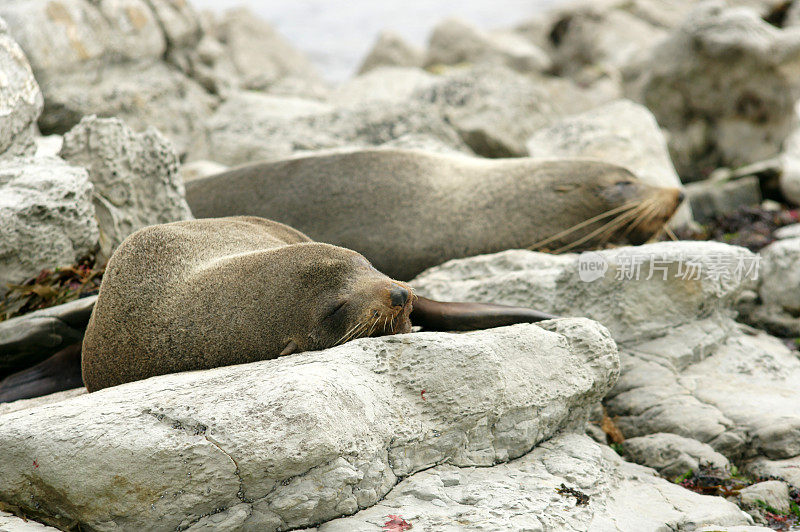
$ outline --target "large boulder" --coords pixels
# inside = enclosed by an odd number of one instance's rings
[[[68,165],[62,160],[55,158],[37,159],[15,159],[0,163],[0,294],[5,293],[8,283],[17,283],[37,274],[43,269],[73,264],[77,259],[93,251],[98,241],[99,233],[92,203],[92,186],[85,169]]]
[[[737,167],[776,155],[795,124],[794,106],[800,86],[800,28],[780,29],[762,20],[756,11],[746,8],[729,8],[723,2],[701,3],[665,41],[653,48],[642,77],[632,90],[655,115],[660,125],[669,131],[671,156],[681,177],[696,179],[705,177],[711,169],[721,166]]]
[[[155,128],[148,128],[144,133],[136,133],[117,118],[104,119],[91,116],[85,118],[64,136],[60,155],[70,163],[86,168],[94,187],[93,202],[100,230],[101,251],[107,256],[131,233],[145,226],[193,218],[185,200],[183,183],[179,173],[179,158],[171,144]]]
[[[483,65],[474,68],[454,70],[434,85],[418,90],[411,98],[416,102],[423,102],[434,105],[442,116],[455,127],[462,139],[475,153],[487,157],[526,156],[525,142],[537,130],[549,124],[558,113],[551,103],[548,92],[532,78],[515,72],[503,66]]]
[[[732,503],[721,498],[698,495],[656,476],[654,470],[625,462],[608,447],[599,445],[583,435],[563,434],[543,443],[526,455],[514,461],[489,468],[462,468],[451,465],[439,465],[402,481],[378,504],[352,516],[324,523],[317,530],[321,532],[372,532],[382,525],[384,530],[481,530],[504,531],[537,530],[580,531],[613,530],[693,530],[702,525],[712,525],[709,530],[737,530],[728,526],[752,524],[751,519]]]
[[[546,53],[522,37],[511,32],[486,32],[466,21],[454,17],[442,21],[434,28],[429,40],[427,55],[425,62],[428,67],[439,65],[457,65],[463,63],[479,64],[484,63],[498,64],[525,73],[546,71],[550,66],[550,60]]]
[[[527,142],[529,156],[542,158],[584,157],[602,160],[628,168],[642,181],[653,186],[679,189],[682,185],[670,159],[666,140],[652,114],[644,107],[628,100],[618,100],[578,115],[566,117],[536,132]],[[688,224],[691,220],[691,209],[688,203],[680,207],[672,219],[675,224]]]
[[[423,50],[407,42],[399,35],[390,31],[382,31],[378,36],[374,45],[363,61],[357,73],[360,75],[379,67],[422,67],[424,63],[424,54]]]
[[[0,440],[5,464],[0,469],[0,499],[61,525],[75,521],[91,529],[129,528],[163,530],[194,528],[278,530],[311,526],[377,504],[401,479],[445,462],[458,467],[491,466],[524,456],[536,445],[562,431],[583,431],[589,408],[612,387],[619,369],[615,345],[604,328],[586,319],[569,319],[462,334],[423,333],[357,340],[326,351],[302,353],[258,363],[156,377],[0,416]]]
[[[460,151],[470,152],[457,133],[439,114],[438,109],[430,104],[403,102],[389,104],[385,101],[364,102],[356,107],[337,109],[329,105],[312,100],[282,97],[252,93],[238,93],[230,97],[207,121],[205,134],[199,137],[190,151],[190,160],[206,159],[229,165],[245,164],[253,161],[283,158],[304,151],[348,147],[348,148],[378,146],[407,135],[422,135],[435,139]]]
[[[759,303],[749,314],[748,320],[758,326],[785,337],[800,337],[800,267],[800,238],[788,238],[773,243],[761,250],[759,254],[761,258],[760,276],[758,289]]]
[[[0,71],[3,77],[0,86],[0,159],[34,154],[36,150],[33,138],[33,131],[43,105],[43,98],[30,66],[21,48],[10,36],[7,31],[6,23],[0,17]]]
[[[673,242],[572,255],[554,256],[519,250],[453,261],[425,272],[411,283],[421,295],[444,300],[481,300],[536,308],[559,315],[592,317],[607,326],[620,346],[622,369],[620,380],[603,402],[626,438],[668,432],[705,443],[730,459],[765,457],[773,461],[800,455],[800,393],[795,383],[800,382],[800,359],[778,339],[734,322],[734,308],[742,294],[755,288],[758,271],[758,258],[745,249],[714,242]]]

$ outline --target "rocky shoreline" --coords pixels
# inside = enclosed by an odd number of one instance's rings
[[[462,334],[429,332],[357,340],[331,349],[249,364],[156,377],[87,394],[83,388],[0,405],[0,530],[201,530],[727,530],[800,529],[800,225],[800,153],[796,107],[800,92],[800,2],[769,0],[606,0],[560,8],[505,30],[485,31],[454,18],[437,24],[424,51],[388,31],[380,36],[356,76],[336,88],[325,83],[307,60],[264,22],[242,8],[217,16],[171,0],[13,0],[0,7],[0,318],[0,379],[82,339],[104,263],[126,236],[145,226],[192,218],[183,183],[246,162],[297,157],[325,150],[412,149],[470,157],[594,158],[626,167],[648,185],[685,188],[688,200],[671,219],[661,242],[561,255],[519,249],[454,260],[424,272],[410,283],[423,297],[532,307],[566,318]]]

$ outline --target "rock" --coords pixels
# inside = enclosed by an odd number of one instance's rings
[[[414,530],[552,530],[575,531],[598,530],[644,530],[693,529],[704,524],[725,525],[746,525],[751,520],[733,504],[721,498],[698,495],[654,475],[653,470],[625,462],[608,447],[596,444],[584,435],[566,434],[554,437],[519,459],[489,468],[460,468],[449,465],[440,465],[414,475],[397,484],[381,502],[352,516],[323,523],[317,530],[321,532],[369,532],[395,517],[410,524]],[[588,495],[588,504],[577,505],[575,496],[557,493],[560,487],[568,487]]]
[[[338,87],[331,96],[330,101],[337,105],[347,107],[357,107],[365,102],[376,101],[382,101],[392,103],[408,99],[415,91],[430,87],[437,82],[437,77],[418,68],[404,67],[377,67],[364,74],[355,77]]]
[[[444,20],[435,26],[429,39],[427,55],[424,63],[429,67],[440,65],[457,65],[463,63],[479,64],[483,63],[498,64],[522,73],[543,72],[549,69],[550,61],[546,53],[523,38],[510,32],[488,33],[461,19],[451,18]]]
[[[120,118],[136,130],[142,131],[151,126],[155,127],[170,139],[180,153],[184,153],[191,141],[199,132],[203,118],[211,113],[217,101],[198,84],[176,69],[164,63],[157,62],[145,65],[111,65],[99,71],[89,71],[79,70],[46,80],[42,84],[45,95],[45,110],[39,122],[40,127],[44,133],[65,133],[79,122],[83,116],[92,115]]]
[[[96,300],[96,296],[91,296],[60,305],[36,311],[0,322],[0,378],[4,375],[32,366],[68,346],[82,341],[84,332]]]
[[[795,123],[794,105],[800,86],[800,29],[779,29],[762,20],[755,11],[745,8],[727,8],[723,2],[701,3],[664,42],[653,48],[637,92],[646,106],[654,113],[660,125],[668,130],[672,157],[679,174],[692,180],[704,177],[710,169],[722,166],[737,167],[776,155]]]
[[[378,36],[377,40],[359,68],[357,73],[360,75],[379,67],[422,67],[424,63],[424,50],[405,41],[400,35],[390,31],[382,31]]]
[[[528,153],[524,143],[535,131],[549,124],[558,112],[550,103],[547,92],[532,79],[503,67],[485,65],[480,67],[455,71],[431,87],[419,90],[412,98],[417,101],[433,104],[457,131],[465,143],[476,153],[485,157],[502,157],[523,156]]]
[[[46,136],[39,136],[35,138],[36,148],[35,156],[38,158],[49,157],[57,157],[61,149],[63,141],[63,137],[60,135],[50,135]]]
[[[35,146],[32,133],[37,119],[43,107],[43,98],[30,66],[21,48],[8,34],[6,23],[0,18],[0,71],[2,78],[0,85],[0,159],[35,154]]]
[[[726,468],[730,466],[728,459],[708,445],[695,440],[668,433],[656,433],[645,436],[628,439],[621,445],[626,457],[635,463],[655,468],[663,476],[669,479],[678,477],[692,470],[697,470],[700,465],[709,465],[716,468]]]
[[[93,189],[85,169],[67,165],[58,158],[39,159],[16,159],[0,163],[0,292],[5,292],[7,283],[18,283],[39,273],[42,269],[73,264],[75,260],[89,253],[97,245],[99,234],[93,206],[91,200]]]
[[[254,90],[268,90],[274,84],[284,78],[299,78],[322,84],[321,78],[309,60],[294,48],[265,21],[248,9],[243,7],[228,10],[224,12],[213,31],[214,36],[221,42],[240,79],[239,88]]]
[[[653,116],[646,108],[628,100],[619,100],[581,114],[564,118],[550,126],[539,130],[527,142],[527,150],[530,156],[542,158],[583,157],[598,159],[626,167],[645,183],[655,186],[671,188],[683,187],[669,157],[666,141]],[[685,225],[692,220],[692,211],[685,203],[672,218],[672,223]]]
[[[685,189],[695,220],[700,223],[707,223],[715,218],[730,214],[745,206],[758,206],[762,200],[759,179],[754,176],[731,180],[718,180],[710,179],[687,184]]]
[[[800,130],[795,130],[786,140],[784,144],[783,150],[779,157],[781,170],[779,180],[779,184],[780,190],[787,202],[791,203],[795,205],[800,205]]]
[[[76,389],[62,391],[39,397],[28,399],[23,399],[7,403],[0,403],[0,415],[18,411],[37,406],[53,404],[67,399],[88,393],[85,387],[75,388]]]
[[[800,489],[800,455],[794,457],[782,460],[769,460],[762,457],[754,460],[745,465],[744,469],[745,473],[756,477],[769,478],[779,478],[784,480],[790,484],[794,489]]]
[[[93,202],[100,229],[100,248],[107,257],[126,236],[145,226],[193,218],[184,197],[185,193],[178,171],[180,161],[171,144],[155,128],[148,128],[144,133],[136,133],[117,118],[104,119],[92,116],[83,118],[78,125],[65,135],[60,155],[69,162],[87,169],[94,188]]]
[[[792,238],[777,241],[762,249],[760,253],[761,260],[759,289],[758,289],[761,305],[754,310],[748,321],[782,336],[787,337],[800,336],[800,270],[797,266],[800,260],[800,239]]]
[[[407,135],[424,136],[435,139],[459,151],[470,152],[459,136],[432,105],[418,102],[403,102],[391,104],[384,102],[367,102],[354,109],[337,109],[315,101],[261,96],[262,103],[250,105],[251,95],[245,99],[238,96],[231,97],[207,122],[205,134],[199,138],[190,151],[189,160],[208,159],[231,166],[261,160],[284,158],[300,152],[312,150],[377,146]]]
[[[196,179],[223,172],[229,169],[229,167],[212,161],[204,160],[196,160],[183,165],[180,168],[180,173],[183,183]]]
[[[174,52],[177,48],[187,48],[196,46],[201,38],[201,23],[200,18],[190,3],[182,0],[146,0],[153,12],[162,30],[169,49]]]
[[[50,527],[34,521],[20,518],[6,512],[0,511],[0,530],[11,532],[49,532],[47,531],[58,532],[57,528]]]
[[[556,13],[551,19],[545,30],[547,38],[547,50],[552,58],[556,70],[563,74],[575,76],[585,69],[624,69],[636,61],[656,44],[666,36],[666,30],[643,19],[626,9],[635,2],[584,2],[576,6],[570,6]],[[670,7],[662,5],[666,2],[659,2],[660,10],[670,11]]]
[[[52,517],[60,515],[59,524],[73,519],[90,528],[174,529],[207,526],[217,529],[248,528],[267,530],[307,527],[376,504],[403,478],[446,461],[455,467],[492,466],[526,455],[533,446],[560,431],[583,431],[588,409],[612,387],[619,367],[615,346],[602,326],[585,319],[568,319],[461,334],[423,333],[357,340],[327,351],[302,353],[268,361],[158,377],[0,416],[0,445],[4,450],[4,466],[0,471],[0,500]],[[547,465],[570,481],[593,478],[570,472],[556,459]],[[705,515],[730,517],[722,501]]]
[[[773,234],[774,238],[779,239],[783,239],[800,238],[800,223],[796,223],[786,226],[782,227],[776,230]]]
[[[758,258],[744,249],[713,242],[673,242],[571,255],[554,256],[519,250],[452,261],[423,273],[411,283],[421,295],[441,300],[482,301],[528,307],[563,316],[584,316],[604,323],[620,346],[622,366],[620,380],[603,402],[626,439],[664,432],[704,442],[731,460],[763,456],[773,460],[800,455],[800,393],[795,383],[800,382],[800,359],[778,339],[734,322],[734,306],[744,292],[755,289]]]
[[[789,488],[785,482],[773,480],[756,483],[741,490],[740,495],[742,503],[747,506],[758,506],[759,502],[777,510],[782,513],[789,513],[790,509]]]

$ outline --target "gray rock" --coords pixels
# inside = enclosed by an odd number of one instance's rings
[[[684,474],[691,470],[697,470],[700,465],[709,465],[716,468],[728,468],[730,464],[728,459],[708,445],[695,440],[668,433],[657,433],[644,436],[627,439],[622,445],[625,456],[632,461],[639,464],[655,468],[663,476],[667,478],[674,478]]]
[[[0,292],[5,292],[7,283],[19,283],[46,268],[69,265],[94,249],[98,242],[99,234],[91,198],[93,189],[85,169],[67,165],[58,158],[18,159],[0,163]]]
[[[796,223],[794,224],[788,225],[780,228],[773,232],[773,236],[777,239],[783,239],[800,238],[800,223]]]
[[[216,99],[210,95],[197,83],[175,68],[163,62],[145,64],[109,65],[100,70],[78,70],[42,81],[42,89],[45,95],[45,110],[38,124],[43,132],[63,134],[77,124],[83,116],[92,115],[120,118],[136,130],[142,131],[151,126],[155,127],[170,139],[180,153],[184,153],[193,138],[201,132],[202,118],[210,114],[216,103]]]
[[[377,504],[401,479],[446,461],[456,467],[490,466],[526,455],[533,446],[560,431],[583,431],[588,410],[612,387],[619,368],[616,347],[605,329],[588,319],[570,319],[542,323],[543,327],[527,324],[463,334],[421,333],[355,341],[326,351],[304,353],[263,362],[162,376],[0,416],[0,442],[5,463],[0,472],[0,500],[96,528],[170,529],[209,526],[218,529],[249,528],[271,530],[309,526]],[[546,465],[574,483],[576,476],[556,459]],[[40,465],[32,471],[31,460]]]
[[[795,489],[800,489],[800,455],[794,457],[782,460],[769,460],[763,457],[755,459],[745,465],[744,470],[747,474],[757,477],[770,477],[783,479],[787,482]]]
[[[180,170],[180,175],[183,183],[196,179],[223,172],[229,169],[229,167],[212,161],[204,160],[197,160],[181,165]]]
[[[365,102],[376,101],[382,101],[392,103],[408,99],[415,91],[432,86],[437,82],[437,77],[421,69],[410,67],[376,67],[365,73],[353,78],[339,86],[330,97],[331,104],[347,107],[357,107]]]
[[[64,304],[36,311],[0,322],[0,374],[5,374],[34,365],[67,346],[81,341],[97,297],[91,296]]]
[[[32,135],[33,129],[43,106],[42,96],[29,64],[21,48],[8,34],[5,22],[0,18],[0,73],[2,77],[0,81],[0,159],[35,154],[35,148]]]
[[[319,532],[372,532],[395,516],[412,525],[413,529],[445,531],[472,530],[510,531],[529,530],[591,531],[600,530],[687,530],[704,525],[746,525],[752,521],[733,504],[721,498],[697,495],[656,476],[653,470],[625,462],[609,448],[595,443],[585,436],[565,433],[541,444],[528,454],[514,461],[489,468],[458,468],[451,465],[440,465],[412,476],[396,485],[381,502],[350,517],[334,520],[319,526]],[[588,495],[588,504],[577,506],[575,497],[557,491],[563,485]]]
[[[775,156],[793,128],[795,120],[794,105],[800,86],[800,28],[779,29],[762,20],[756,11],[746,8],[728,8],[724,3],[712,1],[700,4],[668,38],[653,49],[640,83],[642,100],[670,134],[670,148],[675,166],[682,177],[696,179],[704,176],[710,168],[722,166],[736,167]]]
[[[564,118],[551,125],[536,132],[527,142],[529,156],[542,158],[585,157],[601,160],[626,167],[645,183],[658,187],[681,188],[682,184],[670,160],[666,141],[653,115],[644,107],[628,100],[619,100],[577,115]],[[673,223],[685,225],[692,220],[692,210],[685,203],[672,218]]]
[[[758,291],[761,303],[748,318],[753,323],[786,337],[800,336],[800,271],[797,267],[800,256],[800,239],[791,238],[777,241],[762,249],[760,253],[761,260],[760,279]]]
[[[57,157],[61,149],[63,141],[63,137],[60,135],[49,135],[47,136],[39,136],[35,138],[36,146],[36,151],[35,155],[37,158],[50,157]]]
[[[555,118],[557,111],[550,102],[547,91],[538,85],[535,80],[501,66],[485,65],[474,68],[454,70],[435,85],[420,90],[412,97],[414,101],[433,104],[447,121],[453,125],[463,140],[475,153],[487,157],[523,156],[528,153],[524,143],[537,130],[547,125]]]
[[[62,391],[39,397],[28,399],[23,399],[7,403],[0,403],[0,415],[38,406],[53,404],[67,399],[88,393],[85,387],[81,387],[73,389]]]
[[[800,205],[800,130],[795,130],[786,140],[780,158],[781,173],[779,179],[780,190],[787,201],[795,205]]]
[[[759,502],[763,503],[777,510],[782,513],[788,513],[790,510],[789,487],[785,482],[773,480],[756,483],[741,490],[740,495],[741,501],[744,505],[752,507],[757,506]]]
[[[117,118],[104,119],[92,116],[83,118],[78,125],[65,135],[60,155],[69,162],[86,168],[94,187],[93,201],[100,230],[100,243],[102,252],[108,257],[124,238],[136,230],[149,225],[189,219],[193,216],[184,198],[185,192],[178,172],[179,159],[171,144],[155,128],[148,128],[144,133],[136,133]]]
[[[213,31],[214,36],[221,42],[240,79],[239,86],[244,89],[259,90],[269,90],[272,85],[284,78],[299,78],[322,84],[321,78],[308,58],[294,48],[265,21],[247,8],[236,8],[224,12]]]
[[[469,152],[457,133],[440,115],[434,106],[418,102],[403,102],[391,104],[375,101],[369,102],[352,109],[335,109],[323,103],[295,98],[291,99],[263,96],[258,104],[251,94],[246,99],[235,95],[207,120],[205,134],[199,138],[190,151],[189,160],[207,159],[231,166],[255,161],[282,158],[301,152],[312,150],[377,146],[407,135],[427,136],[461,151]]]
[[[30,520],[20,518],[6,512],[0,511],[0,531],[7,532],[57,532],[58,529]]]
[[[547,71],[550,66],[550,60],[546,53],[525,39],[511,32],[486,32],[466,21],[455,18],[448,18],[435,26],[429,39],[427,55],[425,62],[426,66],[445,65],[457,65],[463,63],[479,64],[484,63],[497,64],[523,73]]]
[[[626,439],[665,431],[708,444],[729,459],[764,457],[778,460],[800,455],[800,394],[795,383],[800,382],[800,359],[778,339],[733,322],[735,304],[743,292],[756,288],[757,257],[744,249],[711,242],[673,242],[572,255],[554,256],[519,250],[449,262],[425,272],[411,283],[422,295],[443,300],[475,300],[531,307],[558,315],[591,317],[607,326],[619,344],[622,367],[620,380],[603,402]],[[639,280],[635,280],[636,264],[641,264]]]
[[[361,75],[376,68],[383,67],[422,67],[424,63],[424,50],[405,41],[400,35],[390,31],[382,31],[378,36],[377,40],[368,54],[364,59],[358,70],[358,74]]]
[[[690,183],[686,187],[686,192],[695,220],[700,223],[706,223],[718,216],[732,213],[744,206],[759,206],[762,200],[759,179],[753,176],[732,180],[716,180],[712,179]]]

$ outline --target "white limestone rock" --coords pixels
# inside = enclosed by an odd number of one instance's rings
[[[385,30],[379,34],[374,45],[363,61],[358,70],[358,75],[362,75],[374,69],[382,67],[422,67],[424,63],[424,51],[420,48],[409,43],[398,34],[394,32]]]
[[[461,334],[423,333],[357,340],[327,351],[302,353],[269,361],[156,377],[0,416],[0,440],[5,464],[0,469],[0,500],[98,529],[248,528],[270,530],[306,527],[372,506],[390,492],[398,480],[445,462],[457,467],[492,466],[526,455],[534,446],[561,431],[583,431],[588,411],[613,385],[619,370],[616,346],[603,327],[587,319],[568,319]],[[556,459],[549,468],[560,468]]]
[[[656,469],[663,476],[669,479],[681,476],[691,470],[697,470],[700,465],[704,465],[722,469],[730,467],[729,460],[708,445],[695,440],[668,433],[656,433],[644,436],[627,439],[622,444],[624,455],[633,462]]]

